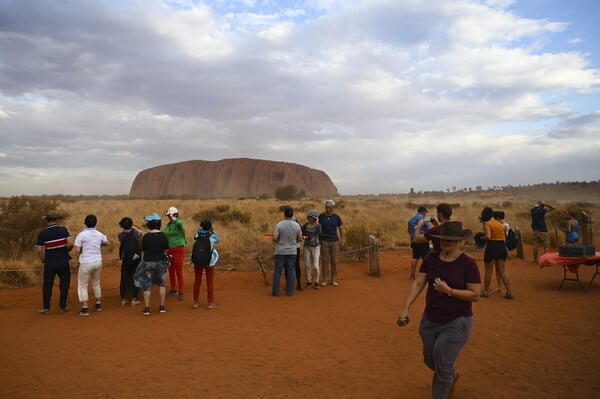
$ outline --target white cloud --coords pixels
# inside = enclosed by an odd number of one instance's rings
[[[1,0],[0,15],[7,28],[0,33],[0,52],[12,55],[0,64],[0,173],[4,178],[0,196],[24,192],[125,193],[139,169],[190,159],[249,157],[296,162],[328,172],[342,193],[408,191],[408,187],[443,188],[449,186],[506,184],[562,180],[576,169],[579,179],[598,179],[600,135],[598,129],[600,73],[588,51],[581,50],[586,41],[569,40],[576,21],[516,15],[514,1],[451,1],[383,0],[276,2],[172,1],[64,3],[27,7],[25,3]],[[438,155],[446,160],[445,179],[422,167]],[[523,158],[536,160],[530,175],[517,172]],[[75,170],[86,185],[56,180]],[[113,177],[94,185],[92,177],[100,170]],[[554,42],[570,43],[568,52],[551,47]],[[49,165],[54,165],[50,173],[37,175]],[[499,149],[491,162],[489,148]],[[25,184],[27,173],[31,173],[30,185]],[[566,139],[578,145],[564,145]]]

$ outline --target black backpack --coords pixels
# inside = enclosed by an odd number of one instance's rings
[[[195,241],[192,249],[191,262],[196,266],[208,266],[210,262],[212,255],[212,249],[211,244],[210,237],[212,233],[207,234],[199,235]]]
[[[509,230],[506,237],[506,242],[505,244],[508,250],[510,251],[515,250],[518,244],[518,240],[515,233],[512,229],[509,229]]]
[[[121,243],[120,248],[121,259],[126,262],[133,262],[139,260],[141,256],[141,251],[139,241],[134,235],[133,231],[129,231],[131,232],[127,233]]]

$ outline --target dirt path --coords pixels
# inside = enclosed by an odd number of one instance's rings
[[[191,309],[192,270],[186,270],[188,296],[184,302],[168,298],[168,313],[141,317],[139,307],[120,307],[118,293],[118,267],[105,267],[103,273],[104,311],[84,318],[75,316],[77,304],[72,302],[69,314],[36,315],[41,299],[41,288],[0,290],[0,385],[3,398],[119,398],[134,397],[181,398],[430,398],[431,373],[422,362],[418,320],[424,304],[424,294],[412,308],[413,323],[401,330],[394,322],[407,293],[409,258],[406,251],[385,251],[380,254],[382,277],[368,277],[368,264],[343,264],[340,268],[340,287],[305,290],[292,297],[272,297],[259,272],[217,272],[216,282],[217,309]],[[498,294],[474,304],[475,321],[472,336],[457,362],[462,375],[454,398],[480,399],[525,398],[600,398],[599,374],[600,370],[600,275],[592,286],[588,284],[596,268],[583,267],[581,274],[588,291],[585,295],[575,283],[569,282],[558,292],[563,269],[556,267],[541,269],[525,260],[510,259],[508,264],[516,299],[508,302]],[[76,299],[75,276],[72,281],[71,297]],[[58,288],[54,288],[53,307],[58,302]],[[481,253],[473,254],[482,268]],[[153,293],[153,311],[157,306],[157,294]]]

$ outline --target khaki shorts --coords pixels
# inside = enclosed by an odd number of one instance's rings
[[[534,230],[533,231],[533,238],[532,243],[533,247],[538,248],[536,247],[542,246],[547,248],[550,246],[549,233],[547,232],[542,232]]]

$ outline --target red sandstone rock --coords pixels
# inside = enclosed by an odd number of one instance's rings
[[[273,196],[276,188],[288,185],[294,185],[299,191],[304,189],[306,196],[313,197],[331,196],[337,193],[337,188],[324,171],[309,168],[300,164],[243,158],[217,160],[215,161],[193,160],[159,166],[144,170],[138,173],[131,186],[129,196],[142,197],[188,196],[204,198],[231,198],[254,197],[264,195]]]

